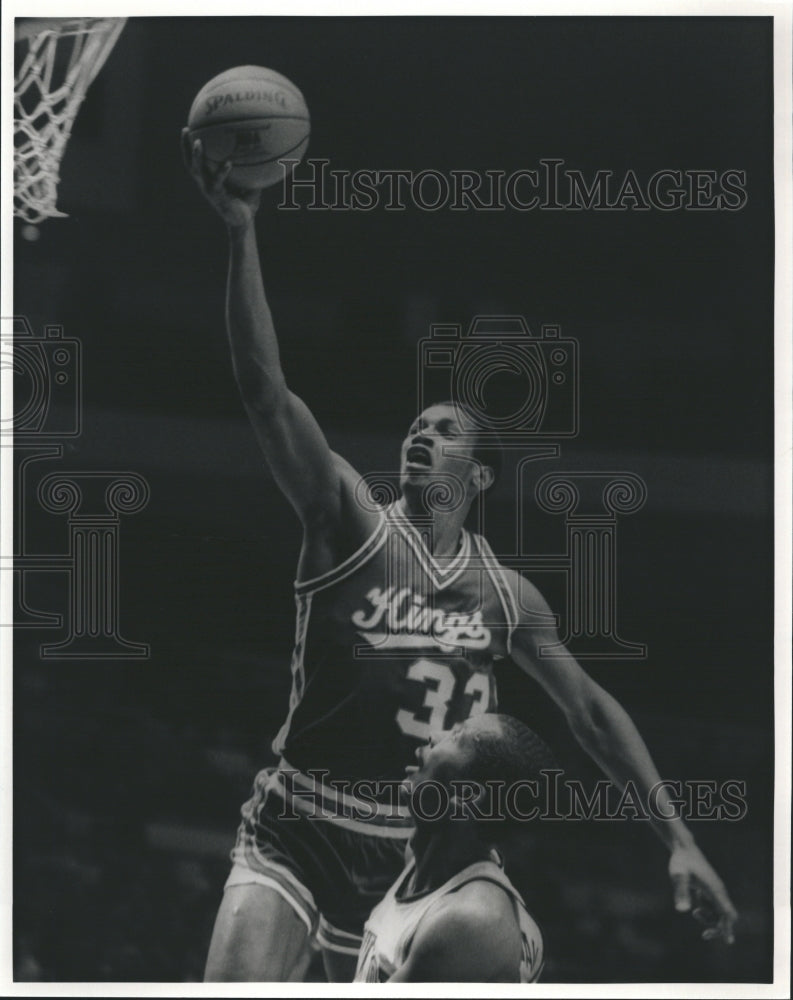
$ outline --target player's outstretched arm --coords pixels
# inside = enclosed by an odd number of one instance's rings
[[[271,313],[264,289],[254,223],[259,206],[259,191],[234,191],[227,183],[231,163],[214,172],[204,162],[200,140],[191,140],[186,129],[183,135],[183,149],[186,162],[202,193],[227,226],[230,250],[227,290],[226,316],[233,368],[243,401],[267,461],[277,482],[307,527],[317,524],[338,523],[342,501],[341,488],[342,478],[353,471],[331,451],[320,427],[304,402],[289,390],[281,367],[278,343]]]
[[[693,836],[677,811],[660,777],[645,743],[625,709],[584,671],[571,654],[561,645],[555,628],[545,623],[550,615],[550,608],[535,587],[517,573],[513,578],[518,594],[524,623],[514,633],[512,651],[515,662],[540,683],[563,711],[576,739],[616,785],[623,789],[629,780],[644,797],[656,788],[657,813],[672,817],[665,821],[653,816],[654,828],[670,850],[669,873],[672,881],[675,909],[691,913],[704,925],[703,939],[718,937],[732,944],[737,913],[722,881],[695,843]],[[540,647],[555,646],[553,657],[543,656]]]

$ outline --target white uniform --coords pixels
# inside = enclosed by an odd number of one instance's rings
[[[375,907],[365,925],[364,936],[354,982],[385,982],[406,961],[418,924],[432,908],[445,897],[465,885],[478,880],[490,881],[501,887],[511,898],[521,933],[522,949],[518,982],[523,983],[535,982],[541,973],[543,962],[543,944],[541,932],[526,908],[522,898],[498,864],[490,860],[473,863],[434,891],[413,896],[404,895],[403,891],[414,870],[415,864],[411,861],[380,903]]]

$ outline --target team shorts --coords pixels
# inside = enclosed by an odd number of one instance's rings
[[[302,801],[295,802],[284,787],[283,770],[269,767],[256,776],[251,797],[241,808],[242,819],[231,855],[233,867],[225,886],[255,883],[266,885],[280,894],[292,907],[305,924],[312,941],[324,948],[345,954],[356,955],[360,947],[364,922],[405,866],[405,850],[410,830],[404,822],[393,824],[393,835],[381,825],[365,824],[338,816],[333,819],[310,817],[302,808]]]

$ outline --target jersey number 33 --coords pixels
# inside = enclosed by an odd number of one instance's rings
[[[412,712],[404,708],[397,711],[396,720],[402,732],[423,741],[427,740],[431,733],[447,728],[447,716],[452,700],[456,701],[456,688],[462,683],[464,696],[471,697],[469,717],[485,712],[488,707],[490,682],[488,674],[480,672],[471,673],[467,679],[458,679],[448,664],[426,659],[420,659],[410,665],[406,673],[407,679],[420,682],[425,686],[424,702],[419,712]]]

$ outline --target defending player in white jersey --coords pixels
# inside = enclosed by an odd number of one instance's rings
[[[541,783],[543,770],[555,766],[549,752],[540,738],[519,721],[506,715],[486,714],[470,718],[449,731],[438,733],[417,752],[419,767],[410,767],[406,787],[416,828],[409,845],[407,866],[366,922],[355,982],[536,982],[544,964],[543,935],[505,872],[499,849],[505,826],[519,819],[508,814],[506,789],[525,779]]]
[[[625,710],[568,655],[561,655],[552,614],[538,590],[518,573],[496,565],[483,540],[465,533],[464,522],[473,503],[494,481],[494,468],[481,453],[467,415],[451,403],[426,408],[401,444],[400,499],[386,511],[364,501],[359,473],[331,449],[310,410],[286,385],[273,322],[264,291],[254,221],[259,205],[259,193],[231,191],[226,184],[230,163],[214,173],[204,161],[200,143],[184,135],[186,159],[202,192],[226,224],[230,249],[226,321],[233,367],[242,399],[272,474],[300,518],[304,533],[296,581],[297,623],[289,713],[275,745],[281,757],[278,767],[258,774],[251,799],[243,807],[233,867],[216,920],[205,973],[208,980],[269,981],[301,978],[309,960],[308,941],[319,940],[329,977],[349,980],[355,968],[364,919],[398,875],[411,818],[379,800],[372,818],[355,794],[338,793],[305,772],[320,770],[341,781],[397,779],[431,728],[446,729],[476,713],[497,710],[492,661],[506,656],[538,682],[563,711],[575,737],[619,787],[629,780],[646,793],[661,780],[645,745]],[[731,941],[736,913],[723,885],[679,816],[655,825],[667,848],[676,909],[690,911],[695,891],[714,917],[704,933]],[[426,500],[435,484],[457,486],[461,502],[434,509]],[[662,792],[658,809],[674,815],[674,804]],[[558,646],[553,659],[541,656],[542,646]],[[322,818],[308,818],[305,802]]]

